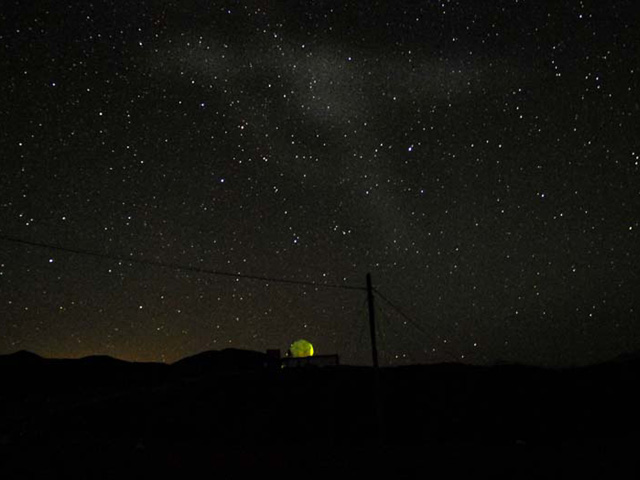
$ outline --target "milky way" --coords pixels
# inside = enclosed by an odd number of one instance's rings
[[[106,354],[126,359],[171,361],[204,350],[230,347],[252,349],[285,348],[295,338],[308,338],[320,354],[338,353],[346,364],[370,362],[365,291],[335,286],[364,287],[368,271],[381,295],[376,300],[382,364],[514,361],[550,365],[587,364],[640,348],[638,260],[640,181],[638,28],[630,1],[598,2],[470,1],[380,2],[261,2],[72,2],[41,5],[10,4],[1,12],[0,100],[0,353],[28,349],[49,357]],[[204,270],[272,278],[268,281],[209,274]],[[96,256],[37,246],[33,243],[100,254]],[[318,284],[279,283],[280,279]]]

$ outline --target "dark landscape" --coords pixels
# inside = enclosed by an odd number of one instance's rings
[[[640,428],[638,376],[640,363],[633,355],[603,364],[579,368],[547,369],[518,365],[476,366],[457,364],[421,365],[380,369],[377,383],[375,369],[367,367],[282,368],[263,353],[231,349],[201,353],[170,365],[155,363],[131,363],[99,356],[73,360],[46,359],[25,351],[0,357],[3,386],[0,396],[0,459],[9,477],[68,477],[115,478],[130,476],[178,476],[203,473],[232,478],[242,473],[298,472],[306,477],[349,476],[351,472],[400,476],[421,473],[428,476],[489,474],[502,478],[617,478],[638,472],[636,453]]]
[[[276,480],[400,478],[640,479],[640,277],[640,27],[637,1],[555,0],[372,0],[141,0],[2,1],[0,8],[0,479],[241,478]]]

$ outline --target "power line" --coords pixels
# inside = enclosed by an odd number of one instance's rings
[[[422,333],[428,336],[431,335],[422,329],[423,328],[414,320],[408,315],[402,311],[399,307],[392,302],[378,290],[374,288],[374,292],[384,301],[406,320]]]
[[[377,324],[379,329],[382,348],[380,350],[382,356],[386,357],[387,363],[391,363],[400,358],[398,354],[398,339],[402,340],[407,339],[414,343],[414,345],[424,351],[425,345],[418,340],[415,335],[412,335],[404,329],[398,328],[395,322],[391,321],[389,317],[394,314],[382,303],[378,302],[375,309],[381,314],[377,316],[380,320]],[[392,348],[392,341],[394,346]]]
[[[254,275],[235,273],[181,265],[157,261],[122,257],[81,249],[76,249],[55,245],[29,241],[0,234],[0,240],[24,245],[76,254],[84,255],[113,261],[133,263],[149,266],[165,268],[202,274],[213,275],[267,282],[280,283],[285,284],[310,286],[318,288],[327,288],[366,291],[366,287],[361,287],[349,285],[324,284],[307,281],[278,278],[259,275]]]
[[[374,292],[385,302],[391,307],[407,321],[411,325],[420,332],[428,338],[432,336],[423,329],[421,325],[411,317],[404,312],[396,305],[378,290],[374,288]],[[458,360],[456,356],[447,350],[439,346],[438,349],[439,350],[457,361]]]

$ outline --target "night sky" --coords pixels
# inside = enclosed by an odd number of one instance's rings
[[[508,0],[492,1],[203,1],[3,1],[0,23],[0,354],[26,349],[51,358],[105,354],[128,360],[171,361],[212,348],[285,349],[296,338],[310,339],[319,354],[340,353],[342,363],[370,363],[366,294],[362,289],[368,271],[381,295],[376,298],[382,365],[455,361],[484,364],[505,360],[546,365],[589,364],[640,349],[639,241],[640,223],[640,34],[634,2]],[[203,270],[273,278],[269,281],[210,274]],[[92,256],[33,244],[97,253]],[[319,284],[280,283],[280,279]]]

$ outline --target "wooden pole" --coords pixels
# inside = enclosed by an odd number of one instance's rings
[[[376,340],[375,321],[374,304],[373,289],[372,285],[371,274],[367,273],[366,277],[369,318],[370,331],[372,350],[372,356],[373,364],[374,368],[378,369],[378,356]]]
[[[383,421],[380,372],[378,360],[378,354],[376,341],[374,300],[371,274],[367,273],[366,278],[369,315],[370,333],[371,337],[373,369],[373,397],[375,412],[374,424],[375,426],[375,442],[378,448],[382,445],[383,437],[382,423]]]

